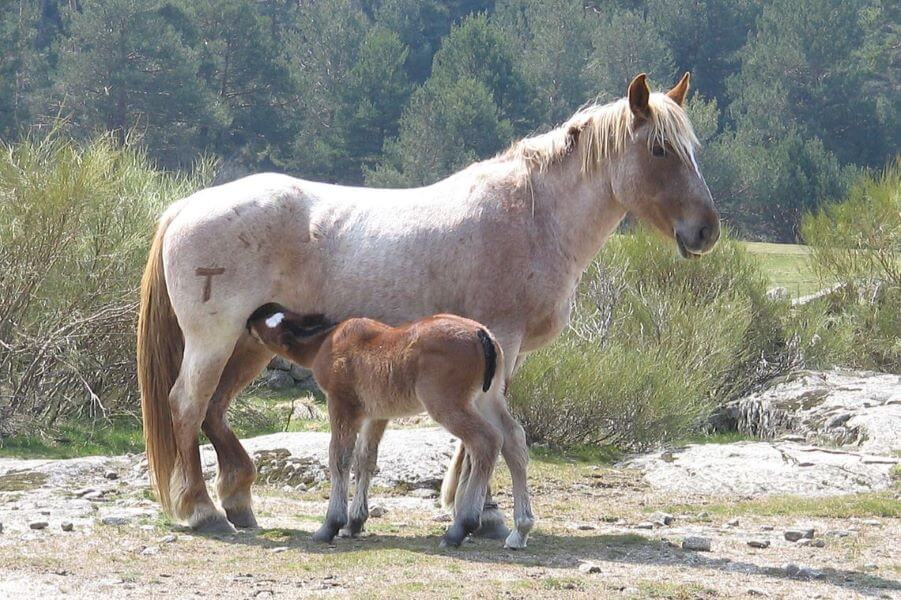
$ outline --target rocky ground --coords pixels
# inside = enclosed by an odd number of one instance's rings
[[[694,445],[633,457],[613,467],[537,457],[529,467],[537,527],[526,551],[505,551],[497,541],[475,540],[454,551],[437,546],[448,519],[435,502],[436,490],[454,445],[450,435],[431,427],[390,429],[383,443],[368,532],[360,539],[319,546],[309,539],[325,511],[327,434],[314,432],[268,435],[244,441],[260,470],[255,498],[261,529],[223,537],[200,537],[163,519],[149,491],[143,456],[97,457],[57,461],[0,459],[0,598],[195,597],[455,597],[806,598],[901,597],[901,489],[898,478],[901,389],[897,376],[854,373],[805,374],[782,382],[732,411],[736,421],[771,424],[756,432],[773,440]],[[495,482],[501,508],[512,514],[508,474],[500,467]],[[204,447],[203,462],[211,479],[215,470],[215,453]]]

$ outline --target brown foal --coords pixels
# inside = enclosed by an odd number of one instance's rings
[[[327,397],[331,431],[329,458],[332,486],[326,520],[313,539],[329,543],[338,533],[352,537],[361,531],[368,516],[367,492],[376,464],[378,446],[389,419],[425,412],[463,442],[470,472],[454,484],[460,487],[444,497],[457,498],[454,521],[443,538],[442,545],[458,546],[466,536],[477,530],[489,480],[499,452],[503,454],[513,478],[515,528],[506,539],[507,548],[524,548],[533,522],[526,482],[527,451],[523,429],[509,413],[503,393],[504,355],[491,333],[480,323],[453,315],[436,315],[396,328],[371,319],[353,318],[336,325],[320,315],[300,315],[272,302],[258,308],[247,322],[249,333],[270,350],[312,370],[315,380]],[[349,519],[347,507],[348,474],[352,464],[357,484]],[[460,461],[463,454],[459,449],[454,461]]]

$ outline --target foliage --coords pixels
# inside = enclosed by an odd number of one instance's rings
[[[642,230],[611,239],[587,275],[575,309],[572,326],[553,346],[531,354],[511,384],[511,405],[532,439],[562,448],[611,444],[630,449],[639,449],[689,435],[701,426],[716,402],[749,392],[765,381],[790,369],[799,358],[796,349],[786,341],[780,317],[786,305],[766,298],[764,278],[738,243],[726,238],[711,256],[690,263],[679,259],[673,249],[656,234]]]
[[[153,170],[142,153],[119,146],[109,134],[81,146],[55,133],[43,138],[32,138],[4,148],[0,161],[0,318],[0,436],[19,430],[49,425],[60,419],[114,417],[135,412],[134,340],[137,288],[155,218],[160,208],[203,183],[209,165],[202,164],[196,176],[170,176]]]

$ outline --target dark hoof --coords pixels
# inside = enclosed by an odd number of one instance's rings
[[[481,523],[479,527],[473,534],[476,537],[497,540],[505,540],[511,532],[510,528],[505,525],[503,515],[498,509],[485,509],[481,516]]]
[[[454,526],[452,526],[446,533],[440,543],[440,548],[455,548],[459,547],[466,536],[465,531],[461,528]]]
[[[327,525],[323,525],[312,537],[313,541],[320,543],[331,543],[338,531],[338,529]]]
[[[236,509],[226,509],[226,517],[235,527],[240,528],[254,529],[258,527],[257,521],[251,508],[238,508]]]
[[[210,535],[228,535],[235,534],[236,530],[225,516],[219,514],[207,518],[192,526],[192,529],[199,534]]]

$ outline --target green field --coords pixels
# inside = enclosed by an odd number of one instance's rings
[[[821,285],[812,269],[810,261],[810,249],[806,246],[794,244],[781,244],[761,242],[745,242],[744,246],[751,254],[759,260],[762,269],[768,276],[771,288],[776,287],[785,287],[791,296],[796,297],[814,293],[820,289]]]

